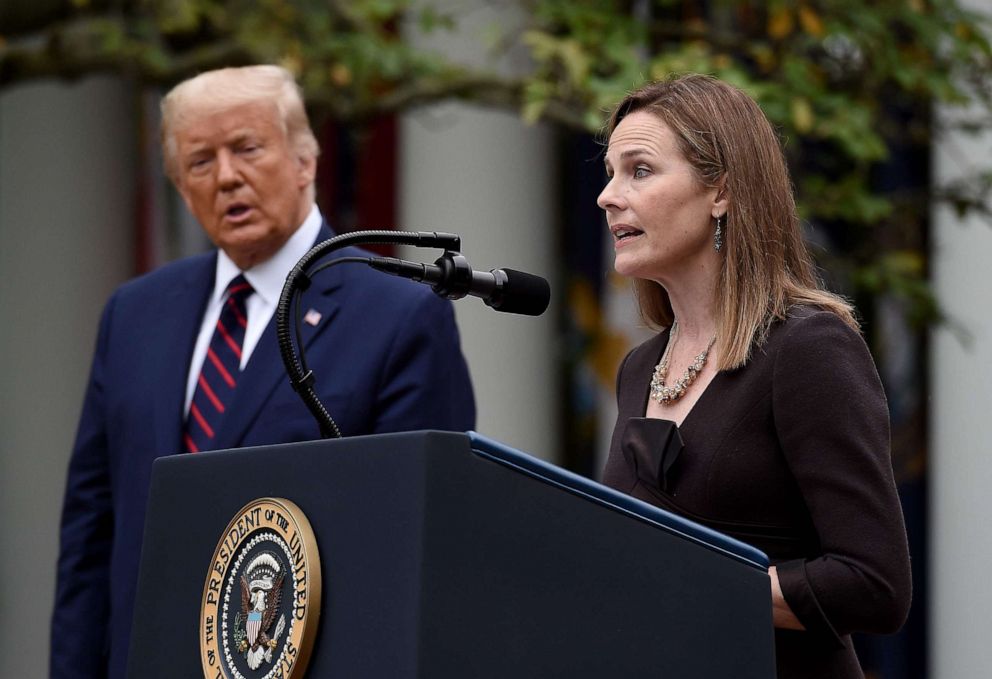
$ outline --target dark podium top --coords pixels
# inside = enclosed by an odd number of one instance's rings
[[[767,560],[759,550],[473,433],[415,432],[271,446],[160,458],[154,465],[129,663],[130,678],[201,677],[198,630],[200,600],[213,552],[227,524],[243,505],[260,496],[293,500],[308,516],[319,547],[323,580],[320,626],[306,676],[343,678],[640,677],[771,679],[775,672]]]

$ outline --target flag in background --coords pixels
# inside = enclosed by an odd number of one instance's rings
[[[331,120],[319,126],[319,140],[321,148],[317,174],[317,201],[325,218],[338,234],[359,230],[395,230],[398,211],[398,147],[399,127],[395,116],[384,115],[357,127],[345,127]],[[362,246],[383,255],[393,255],[395,249],[392,245]]]

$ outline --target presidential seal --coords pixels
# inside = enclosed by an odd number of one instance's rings
[[[214,553],[205,582],[200,613],[200,642],[202,667],[206,679],[289,679],[301,677],[305,671],[316,632],[319,615],[321,590],[319,554],[309,522],[298,506],[283,498],[262,498],[252,501],[240,510],[225,529]]]

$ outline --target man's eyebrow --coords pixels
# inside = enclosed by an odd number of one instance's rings
[[[257,138],[257,136],[255,132],[251,130],[238,130],[231,138],[229,143],[234,144],[239,144],[249,140],[253,140]]]
[[[209,150],[209,146],[204,143],[196,143],[191,145],[182,152],[182,157],[190,157],[196,155],[201,154]]]

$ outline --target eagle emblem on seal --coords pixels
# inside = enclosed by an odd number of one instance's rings
[[[272,654],[286,625],[285,615],[280,616],[274,631],[269,634],[277,615],[282,595],[282,585],[285,574],[277,558],[269,552],[262,552],[252,559],[240,577],[242,610],[235,617],[235,641],[238,651],[245,654],[247,664],[254,671],[264,662],[272,663]]]

